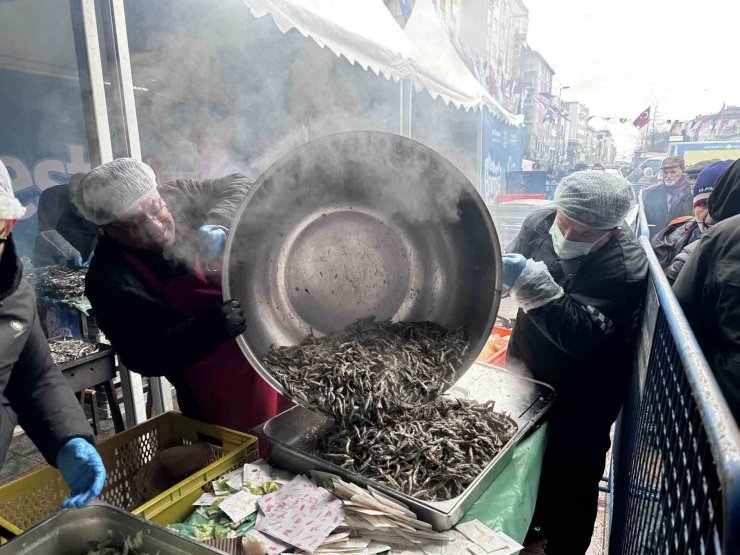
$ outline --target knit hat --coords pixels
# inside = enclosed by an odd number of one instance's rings
[[[707,166],[700,172],[692,189],[694,206],[700,201],[708,198],[714,188],[716,182],[721,175],[732,165],[732,161],[727,160],[725,161],[719,161]]]
[[[71,180],[71,198],[78,211],[88,220],[97,225],[106,225],[119,219],[143,200],[157,191],[157,185],[154,172],[150,166],[138,160],[130,158],[121,158],[106,163],[93,169],[81,181]]]
[[[22,217],[25,213],[25,209],[15,197],[10,176],[3,162],[0,159],[0,220],[14,220]]]
[[[561,181],[555,193],[555,203],[559,212],[578,223],[597,229],[611,229],[621,225],[625,217],[634,203],[634,191],[630,183],[626,180],[613,174],[598,171],[592,172],[576,172],[568,176]]]

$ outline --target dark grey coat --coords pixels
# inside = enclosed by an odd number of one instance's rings
[[[669,195],[664,184],[658,184],[643,191],[642,197],[645,213],[649,228],[651,238],[662,231],[675,219],[684,216],[691,216],[693,213],[693,199],[691,187],[686,186],[684,190],[678,197],[673,197]]]
[[[62,374],[53,363],[47,341],[40,326],[37,313],[36,300],[30,285],[22,277],[22,268],[11,238],[6,244],[0,263],[0,393],[2,397],[2,406],[0,410],[0,463],[5,459],[15,425],[19,423],[50,464],[55,465],[58,452],[67,440],[74,437],[81,437],[93,444],[93,438],[89,424],[78,402]]]

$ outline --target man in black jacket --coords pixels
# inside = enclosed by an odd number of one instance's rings
[[[245,330],[245,318],[239,302],[234,300],[223,301],[220,285],[220,262],[234,214],[253,182],[241,174],[232,174],[221,179],[200,181],[178,180],[158,188],[153,170],[138,160],[118,159],[93,169],[72,191],[73,202],[87,219],[99,226],[102,232],[86,276],[86,291],[99,325],[125,364],[132,370],[147,376],[164,376],[176,387],[179,408],[188,416],[244,431],[268,419],[289,406],[249,365],[234,339]]]
[[[718,179],[708,201],[708,208],[711,215],[717,222],[702,237],[676,280],[673,289],[737,421],[740,422],[740,160],[733,163]]]
[[[604,470],[610,428],[623,402],[630,374],[636,328],[647,275],[646,257],[623,220],[634,200],[633,188],[626,180],[604,172],[578,172],[564,179],[556,189],[555,208],[547,208],[529,215],[516,238],[504,256],[503,280],[520,306],[508,351],[507,366],[524,372],[553,386],[558,396],[550,416],[549,433],[533,525],[547,540],[547,554],[585,554],[592,534],[598,495],[598,484]]]
[[[662,231],[671,221],[683,216],[691,216],[693,211],[693,200],[691,188],[688,181],[683,173],[684,161],[681,156],[672,156],[664,159],[661,165],[662,182],[643,191],[642,195],[643,203],[651,237]]]
[[[97,230],[95,226],[82,217],[71,202],[70,193],[72,182],[82,179],[85,174],[78,173],[71,176],[70,184],[53,186],[45,190],[39,197],[37,214],[39,234],[34,245],[32,261],[35,267],[60,264],[57,258],[57,249],[54,244],[46,240],[46,234],[50,232],[58,232],[55,239],[64,244],[60,248],[66,252],[70,251],[79,253],[77,259],[73,261],[74,265],[81,266],[88,260],[92,252],[97,236]]]
[[[64,377],[53,363],[48,345],[39,324],[34,294],[30,286],[22,277],[22,268],[10,233],[15,222],[26,211],[14,197],[10,178],[4,166],[0,161],[0,394],[2,401],[0,412],[0,464],[5,460],[16,423],[20,424],[50,464],[59,469],[70,488],[71,495],[63,504],[68,507],[80,507],[101,493],[105,477],[105,470],[98,454],[93,445],[93,438],[87,419]]]

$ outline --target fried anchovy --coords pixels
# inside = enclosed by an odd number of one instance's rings
[[[64,300],[76,298],[84,296],[84,281],[86,273],[86,269],[72,269],[61,266],[48,266],[46,267],[35,268],[25,272],[25,277],[33,288],[37,296],[51,299]]]
[[[48,341],[54,364],[60,364],[70,362],[96,353],[100,350],[97,344],[91,341],[79,339],[61,339]]]
[[[370,318],[356,322],[342,332],[321,338],[310,335],[299,346],[273,347],[263,361],[266,366],[292,396],[301,398],[310,405],[333,417],[335,425],[318,444],[316,454],[326,460],[421,499],[432,500],[450,499],[460,494],[516,433],[518,424],[508,416],[494,411],[492,402],[485,404],[438,397],[451,383],[467,352],[467,342],[463,329],[451,331],[431,322],[413,323],[376,322]]]

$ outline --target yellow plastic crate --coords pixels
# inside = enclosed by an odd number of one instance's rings
[[[256,446],[244,445],[211,464],[203,470],[192,475],[155,498],[131,512],[136,515],[161,525],[173,524],[184,520],[194,509],[192,504],[204,491],[210,491],[208,484],[222,475],[230,471],[241,467],[246,463],[255,461],[258,457]]]
[[[211,468],[220,460],[232,455],[257,456],[257,440],[252,436],[219,426],[202,423],[185,417],[178,413],[168,412],[100,442],[97,447],[107,471],[107,480],[100,499],[120,508],[140,514],[137,508],[167,497],[168,493],[202,473],[197,472],[152,500],[141,499],[135,490],[134,479],[138,470],[145,464],[151,461],[156,453],[171,447],[201,442],[209,443],[212,448],[211,464],[203,471]],[[6,530],[17,535],[46,519],[58,510],[63,499],[69,495],[69,491],[59,472],[49,465],[0,486],[0,525]]]

